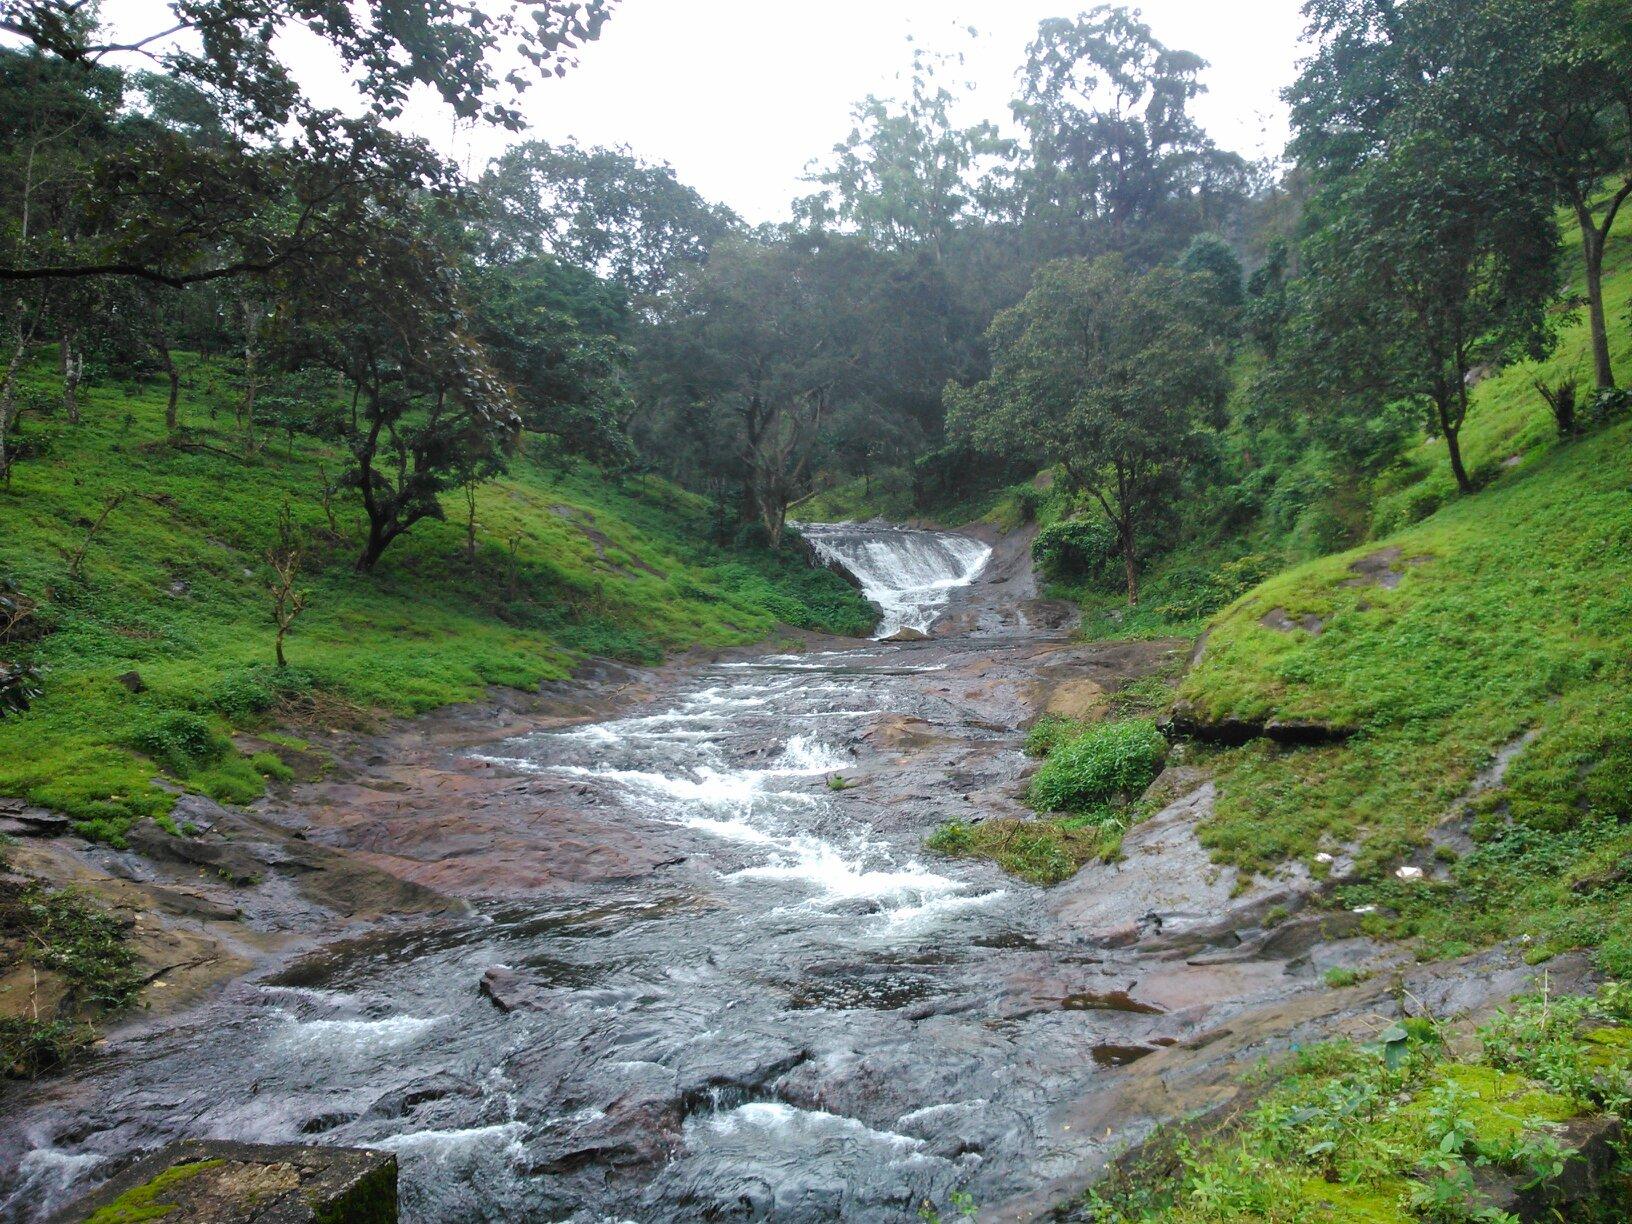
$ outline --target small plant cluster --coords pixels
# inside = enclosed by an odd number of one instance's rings
[[[68,991],[53,1011],[0,1017],[0,1076],[31,1078],[76,1056],[95,1036],[89,1020],[117,1012],[132,1005],[143,982],[120,922],[73,890],[50,891],[36,881],[21,885],[0,885],[0,973],[19,965],[61,976]]]
[[[1041,812],[1068,812],[1108,819],[1142,792],[1159,774],[1169,746],[1151,719],[1100,723],[1054,748],[1032,782],[1028,797],[1032,806]]]
[[[1101,1224],[1206,1224],[1244,1219],[1286,1222],[1319,1219],[1360,1221],[1503,1222],[1517,1219],[1492,1206],[1480,1191],[1476,1172],[1492,1169],[1524,1189],[1561,1176],[1574,1153],[1560,1142],[1560,1123],[1592,1112],[1628,1115],[1627,1083],[1632,1070],[1632,992],[1613,984],[1596,997],[1526,998],[1480,1031],[1479,1053],[1462,1059],[1450,1053],[1438,1023],[1422,1018],[1390,1024],[1371,1043],[1337,1042],[1304,1048],[1256,1105],[1221,1131],[1171,1130],[1144,1147],[1145,1160],[1127,1165],[1086,1196],[1073,1217]],[[1581,1203],[1570,1219],[1624,1219],[1628,1202]],[[1605,1192],[1614,1198],[1628,1193],[1622,1178]]]

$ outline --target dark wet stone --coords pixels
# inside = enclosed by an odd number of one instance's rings
[[[139,672],[132,670],[115,677],[116,682],[133,694],[139,694],[146,691],[147,687]]]

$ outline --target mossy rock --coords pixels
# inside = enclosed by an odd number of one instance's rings
[[[168,1224],[236,1224],[253,1219],[258,1224],[393,1224],[398,1220],[396,1157],[389,1153],[358,1149],[246,1144],[220,1141],[187,1141],[171,1144],[142,1159],[106,1185],[53,1218],[53,1224],[131,1224],[162,1219]]]

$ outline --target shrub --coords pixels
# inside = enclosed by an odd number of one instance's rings
[[[1032,555],[1046,578],[1052,581],[1088,581],[1098,585],[1110,585],[1119,580],[1120,552],[1116,531],[1105,521],[1074,519],[1050,525],[1040,531],[1032,546]]]
[[[1135,797],[1154,780],[1166,756],[1167,744],[1151,719],[1098,724],[1076,738],[1056,747],[1030,784],[1029,801],[1038,811],[1102,812],[1111,805]]]
[[[208,700],[210,707],[234,722],[243,722],[274,707],[281,701],[308,693],[315,687],[313,677],[301,668],[258,666],[224,674],[213,687]]]
[[[187,711],[170,711],[139,728],[132,739],[132,746],[178,777],[187,777],[193,772],[221,761],[231,752],[231,744],[206,717]]]
[[[1024,747],[1025,755],[1035,758],[1046,758],[1060,744],[1079,735],[1084,731],[1086,724],[1060,715],[1046,714],[1027,731]]]

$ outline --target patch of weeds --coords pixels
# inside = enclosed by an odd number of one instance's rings
[[[1079,736],[1087,730],[1089,724],[1081,721],[1054,714],[1045,714],[1028,729],[1024,743],[1024,751],[1027,756],[1038,759],[1046,758],[1059,745]]]
[[[275,752],[263,751],[255,754],[249,758],[250,765],[265,778],[282,783],[292,782],[295,776],[294,771]]]
[[[60,975],[66,990],[55,1013],[5,1018],[0,1024],[0,1071],[9,1076],[33,1077],[71,1058],[95,1038],[87,1018],[111,1014],[132,1005],[143,982],[122,925],[106,911],[73,890],[50,890],[36,881],[21,885],[0,886],[0,972],[15,967]]]
[[[1037,811],[1107,815],[1115,805],[1125,806],[1147,788],[1159,772],[1169,747],[1152,720],[1141,719],[1095,725],[1079,736],[1057,746],[1032,780],[1027,799]]]
[[[1340,989],[1355,985],[1370,979],[1373,975],[1371,971],[1339,966],[1335,966],[1326,970],[1323,979],[1327,986],[1334,989]]]
[[[1066,817],[1029,820],[1000,819],[978,823],[950,822],[931,835],[926,844],[932,850],[954,857],[988,859],[1013,875],[1042,886],[1050,886],[1071,877],[1087,863],[1112,859],[1120,848],[1122,829],[1079,818]]]

